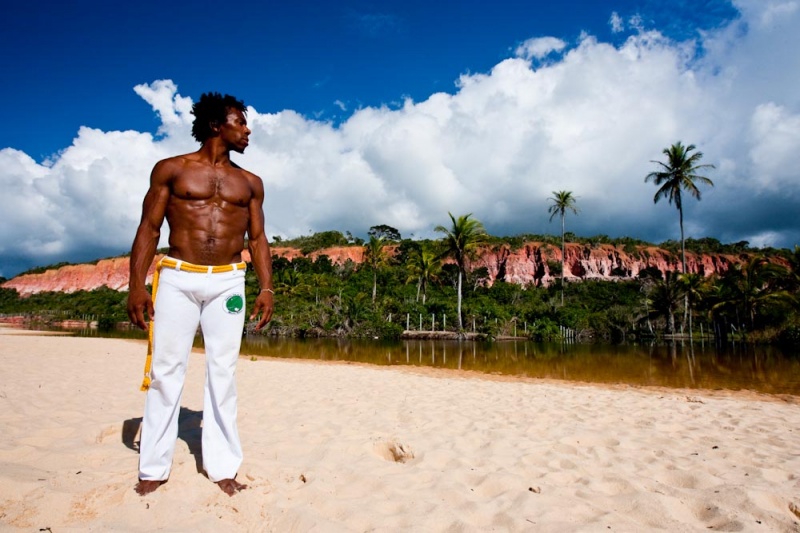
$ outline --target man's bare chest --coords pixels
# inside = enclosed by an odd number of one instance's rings
[[[246,179],[241,173],[231,169],[214,169],[205,168],[200,171],[188,173],[183,173],[175,178],[172,184],[172,193],[175,197],[189,201],[200,201],[218,203],[227,203],[245,207],[249,202],[253,193]]]

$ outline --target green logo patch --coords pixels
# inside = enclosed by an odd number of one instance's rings
[[[244,307],[244,300],[242,296],[237,294],[229,296],[224,303],[226,311],[231,314],[236,314],[242,311]]]

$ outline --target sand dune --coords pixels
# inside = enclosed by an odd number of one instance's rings
[[[792,397],[599,387],[533,380],[483,379],[472,374],[281,360],[240,360],[238,379],[240,393],[239,426],[246,457],[238,479],[251,487],[231,499],[201,473],[199,461],[203,366],[203,354],[192,354],[182,410],[180,435],[171,479],[154,493],[141,498],[135,493],[138,429],[145,395],[138,390],[145,346],[137,341],[22,335],[3,327],[0,331],[0,407],[0,529],[11,531],[290,531],[762,531],[800,531],[800,404]]]

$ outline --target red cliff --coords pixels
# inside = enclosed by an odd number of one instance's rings
[[[349,260],[359,265],[364,259],[364,248],[359,246],[345,246],[335,247],[314,251],[305,256],[299,249],[286,247],[280,247],[272,246],[272,254],[291,260],[300,257],[307,257],[314,262],[319,256],[326,255],[334,265],[343,265]],[[246,260],[249,261],[249,255],[245,251]]]
[[[656,247],[637,247],[631,252],[625,252],[623,248],[608,244],[588,245],[570,243],[565,246],[566,263],[565,278],[575,281],[590,279],[615,280],[636,278],[643,269],[654,268],[663,273],[682,270],[680,256]],[[470,264],[472,269],[484,267],[488,270],[490,282],[497,280],[524,285],[547,286],[561,275],[551,272],[551,265],[561,265],[561,247],[539,243],[527,243],[521,247],[514,249],[507,245],[481,252]],[[707,276],[725,273],[731,266],[743,262],[739,256],[719,254],[698,255],[686,252],[687,271]]]
[[[680,270],[680,256],[655,247],[636,247],[626,252],[622,247],[606,244],[592,246],[571,243],[566,245],[566,278],[572,280],[594,279],[615,280],[635,278],[644,269],[652,267],[662,272]],[[115,290],[128,290],[129,257],[99,260],[96,264],[69,265],[40,273],[20,275],[4,283],[2,287],[16,289],[22,297],[46,291],[69,292],[94,289],[105,286]],[[551,273],[551,266],[561,262],[561,247],[539,243],[527,243],[519,248],[512,248],[508,245],[485,249],[469,264],[472,269],[484,267],[488,270],[490,284],[497,280],[524,285],[547,286],[558,276]],[[292,260],[303,256],[313,260],[325,254],[333,264],[341,265],[349,261],[359,264],[364,260],[364,249],[356,245],[319,250],[304,256],[297,248],[273,247],[272,254]],[[736,255],[710,254],[698,255],[687,252],[687,270],[707,276],[723,273],[743,259]],[[242,254],[245,261],[251,260],[246,249]],[[153,266],[148,274],[148,281],[152,279]]]
[[[64,292],[69,293],[81,290],[90,290],[105,286],[115,290],[127,290],[129,277],[129,256],[99,260],[96,264],[84,264],[63,266],[57,269],[47,270],[41,273],[19,275],[4,283],[2,287],[16,289],[21,296],[27,296],[41,292]],[[148,279],[152,277],[152,267]]]

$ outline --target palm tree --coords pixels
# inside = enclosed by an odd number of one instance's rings
[[[327,275],[320,273],[315,273],[311,275],[311,280],[314,288],[315,298],[315,303],[318,304],[320,303],[320,289],[324,289],[328,288],[330,279]]]
[[[756,318],[760,312],[772,308],[789,308],[795,301],[790,292],[781,287],[781,281],[785,279],[787,274],[787,269],[762,257],[753,257],[749,261],[735,266],[722,280],[727,289],[728,298],[717,303],[715,311],[731,310],[738,315],[740,309],[745,316],[737,320],[739,327],[744,317],[748,320],[751,331],[756,327]]]
[[[686,304],[688,304],[688,317],[689,339],[693,340],[692,321],[693,311],[696,303],[702,300],[708,287],[707,279],[702,275],[697,273],[684,273],[678,276],[678,281],[686,297]]]
[[[383,236],[376,237],[372,235],[366,244],[365,249],[365,262],[373,271],[372,303],[376,301],[377,287],[377,276],[378,270],[388,262],[389,256],[384,247],[385,241]]]
[[[477,247],[485,241],[487,235],[483,224],[476,219],[471,219],[472,213],[456,218],[448,212],[453,225],[449,228],[440,225],[435,228],[436,232],[445,233],[445,251],[443,255],[454,258],[458,268],[457,303],[457,309],[459,330],[463,332],[463,325],[461,309],[462,305],[462,280],[466,274],[466,261],[469,255],[473,253]]]
[[[675,313],[678,309],[681,296],[683,296],[682,288],[678,281],[678,274],[673,271],[668,271],[662,280],[657,280],[650,291],[649,297],[653,308],[651,312],[657,316],[664,316],[666,319],[666,331],[668,335],[674,335],[676,330],[675,323]]]
[[[292,296],[307,294],[309,287],[302,274],[293,268],[287,268],[278,272],[275,278],[275,286],[276,292]]]
[[[649,173],[645,178],[645,182],[652,180],[656,186],[660,186],[654,197],[654,204],[662,198],[667,198],[669,202],[675,204],[679,212],[681,239],[682,273],[686,273],[686,265],[683,217],[682,190],[686,190],[689,194],[700,201],[701,197],[696,181],[713,187],[713,182],[708,178],[697,173],[702,170],[715,167],[710,164],[698,164],[703,156],[702,152],[689,153],[697,148],[692,144],[686,147],[679,141],[662,151],[667,156],[668,162],[650,161],[661,166],[661,170]]]
[[[571,191],[553,191],[553,197],[548,199],[554,203],[548,208],[548,212],[551,213],[550,222],[558,214],[561,220],[562,254],[561,285],[561,304],[564,305],[564,299],[563,294],[565,270],[565,215],[567,210],[570,210],[577,215],[578,211],[577,207],[575,206],[576,198]]]
[[[436,280],[441,270],[441,262],[435,253],[431,250],[423,246],[423,247],[413,250],[409,257],[408,268],[410,276],[409,281],[413,279],[418,281],[417,301],[421,290],[422,298],[422,304],[425,305],[427,287],[430,282]]]

